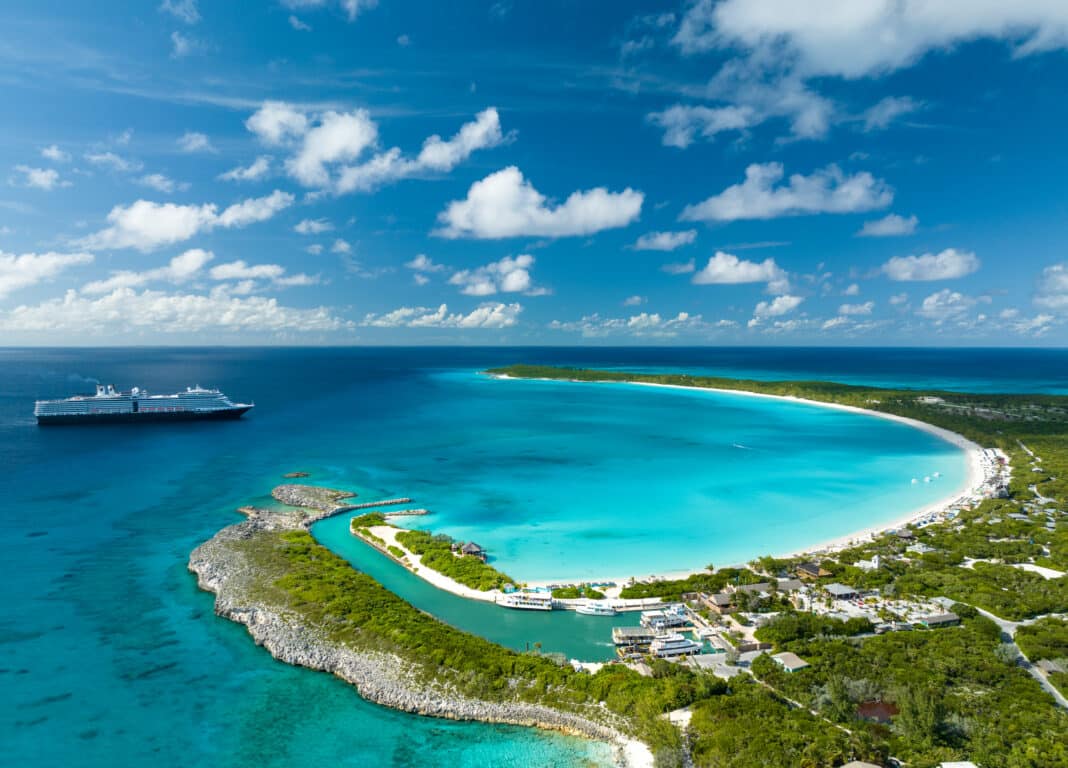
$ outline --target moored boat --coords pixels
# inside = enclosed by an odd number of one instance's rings
[[[618,612],[611,604],[606,601],[588,600],[584,603],[580,604],[576,607],[576,613],[583,615],[598,616],[615,616]]]
[[[551,594],[547,593],[527,592],[513,592],[499,597],[496,602],[503,607],[522,610],[533,610],[548,611],[553,609],[553,600]]]

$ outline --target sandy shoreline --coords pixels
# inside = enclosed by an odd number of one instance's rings
[[[785,401],[882,418],[916,428],[953,445],[965,453],[967,462],[965,480],[957,490],[941,499],[909,512],[889,523],[881,523],[863,528],[833,539],[817,543],[796,551],[775,553],[776,557],[795,557],[807,554],[827,553],[846,548],[852,544],[868,539],[874,535],[900,528],[934,514],[938,514],[959,503],[965,498],[979,494],[982,487],[993,479],[984,460],[982,447],[961,435],[929,423],[893,414],[842,404],[789,396],[774,395],[741,390],[666,384],[650,382],[603,380],[599,381],[570,380],[574,383],[602,384],[608,383],[682,390],[693,392],[706,392]],[[692,575],[706,572],[703,568],[648,574],[657,579],[682,579]],[[633,577],[634,573],[624,576],[608,576],[583,579],[592,583],[614,582],[618,584],[626,583]],[[539,579],[526,582],[531,586],[545,586],[550,584],[571,583],[575,579]],[[507,375],[493,375],[500,379],[515,379]],[[543,381],[565,381],[561,379],[536,379]],[[745,566],[743,562],[732,566]]]

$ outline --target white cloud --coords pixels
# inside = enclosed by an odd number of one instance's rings
[[[894,97],[890,96],[883,99],[864,112],[864,130],[867,132],[886,129],[896,118],[916,111],[922,108],[923,104],[908,97]]]
[[[726,285],[762,282],[768,284],[769,291],[787,290],[788,280],[787,273],[776,264],[775,260],[769,257],[760,263],[741,259],[733,254],[717,251],[709,260],[704,268],[694,273],[691,283],[698,285],[708,285],[715,284]]]
[[[23,186],[49,191],[58,187],[71,187],[71,182],[61,179],[59,173],[53,169],[44,169],[20,165],[16,165],[15,170],[23,175]]]
[[[843,290],[842,295],[849,296],[856,296],[860,294],[860,286],[856,283],[851,283],[847,288]]]
[[[333,225],[325,218],[317,219],[303,219],[294,227],[294,231],[302,235],[317,234],[333,230]]]
[[[1068,262],[1062,262],[1045,268],[1041,274],[1034,300],[1035,305],[1050,310],[1061,312],[1068,311]]]
[[[33,253],[16,254],[0,251],[0,299],[4,298],[15,291],[54,278],[70,267],[92,263],[94,259],[93,255],[88,253],[64,253],[49,252],[41,254]]]
[[[338,4],[345,13],[350,22],[354,21],[362,11],[376,8],[379,0],[339,0]],[[325,7],[333,4],[333,0],[281,0],[281,4],[291,9],[315,9]]]
[[[978,38],[993,38],[1013,43],[1018,56],[1068,45],[1068,5],[1047,0],[1021,0],[1011,3],[942,0],[938,2],[892,2],[888,0],[844,1],[830,4],[815,12],[790,0],[697,0],[687,11],[672,42],[685,53],[692,54],[717,49],[747,48],[755,58],[765,58],[776,52],[779,59],[791,60],[804,76],[835,75],[852,78],[885,73],[914,64],[928,51],[945,49]]]
[[[170,37],[172,44],[172,48],[171,57],[177,59],[188,55],[194,51],[198,46],[197,41],[177,31],[173,31]]]
[[[293,195],[276,190],[270,196],[249,199],[230,206],[218,214],[216,204],[184,205],[139,200],[128,206],[115,206],[108,215],[109,227],[81,239],[78,243],[87,248],[134,248],[147,251],[186,240],[202,232],[210,231],[216,227],[238,228],[269,219],[276,213],[293,203]]]
[[[901,306],[907,304],[909,298],[907,293],[901,293],[892,295],[889,299],[889,303],[893,306]]]
[[[639,237],[632,247],[636,250],[671,251],[694,242],[698,231],[691,229],[682,231],[656,231],[647,233]]]
[[[307,246],[304,250],[310,254],[315,255],[320,255],[323,251],[323,246],[320,244],[314,244]]]
[[[419,272],[440,272],[446,270],[445,266],[434,262],[424,254],[418,254],[410,261],[403,264],[407,268]]]
[[[760,121],[754,109],[747,105],[729,105],[717,107],[697,106],[689,106],[677,104],[660,112],[650,113],[646,118],[664,131],[662,141],[664,145],[682,149],[691,145],[698,136],[707,140],[712,140],[720,133],[728,131],[742,131]]]
[[[827,320],[822,324],[821,329],[824,330],[831,330],[835,328],[849,326],[854,322],[848,317],[842,316],[838,316]]]
[[[779,317],[794,311],[804,301],[803,297],[791,295],[780,295],[770,301],[761,301],[755,306],[753,318],[748,323],[748,327],[755,327],[768,318]]]
[[[925,298],[920,307],[916,310],[917,314],[930,320],[939,325],[951,320],[958,320],[980,302],[988,303],[989,299],[985,297],[974,298],[948,289],[944,289]]]
[[[411,39],[409,35],[405,34],[400,34],[396,39],[397,44],[402,47],[408,47],[411,43]]]
[[[272,158],[268,155],[262,155],[257,157],[253,163],[246,167],[239,166],[232,169],[219,175],[219,180],[236,181],[253,181],[261,179],[268,174]]]
[[[197,248],[188,250],[172,258],[167,265],[155,269],[138,272],[126,270],[112,272],[109,277],[87,283],[80,289],[83,294],[98,295],[109,293],[117,289],[139,287],[151,282],[166,282],[178,284],[186,282],[198,275],[203,266],[215,257],[212,252]]]
[[[416,272],[413,276],[413,280],[417,286],[422,286],[427,285],[431,280],[424,274]]]
[[[874,308],[875,304],[872,300],[867,302],[855,304],[843,304],[839,307],[838,314],[847,316],[870,315]]]
[[[306,115],[285,102],[273,101],[265,101],[261,107],[245,121],[246,129],[258,136],[263,143],[270,145],[280,145],[293,138],[302,136],[307,131],[308,121]]]
[[[664,264],[661,268],[662,271],[668,274],[676,275],[693,273],[696,269],[695,264],[695,260],[692,258],[685,262]]]
[[[328,111],[320,116],[318,124],[308,130],[303,136],[302,145],[295,155],[286,161],[286,168],[295,179],[305,186],[314,187],[326,187],[330,182],[330,175],[327,164],[354,160],[366,150],[374,145],[378,136],[377,127],[366,110],[358,109],[347,113]]]
[[[979,270],[980,262],[973,252],[948,248],[937,254],[927,253],[917,256],[895,257],[883,264],[882,270],[892,281],[928,281],[960,278]]]
[[[177,141],[178,147],[184,152],[189,153],[206,152],[213,153],[217,151],[206,134],[198,132],[186,132]]]
[[[210,276],[216,280],[252,280],[263,279],[272,280],[281,277],[285,271],[282,266],[275,264],[267,264],[249,265],[243,260],[237,260],[232,262],[217,265],[210,270]]]
[[[89,153],[84,156],[87,161],[94,165],[104,167],[117,172],[135,172],[141,170],[143,165],[140,161],[131,159],[124,158],[112,152],[102,152],[98,153]]]
[[[437,218],[442,226],[435,234],[449,238],[466,237],[484,239],[494,239],[521,236],[537,236],[558,237],[593,234],[602,230],[626,226],[639,217],[644,197],[642,193],[628,188],[621,192],[610,192],[603,187],[572,193],[562,204],[554,206],[525,179],[517,167],[511,166],[472,184],[465,199],[451,202]]]
[[[178,189],[184,189],[188,187],[188,184],[180,183],[176,182],[163,174],[155,173],[143,176],[138,179],[138,183],[152,188],[164,193],[171,193]]]
[[[63,163],[69,162],[72,156],[67,152],[60,149],[58,145],[52,144],[52,145],[42,148],[40,153],[42,157],[54,162]]]
[[[529,295],[542,294],[540,290],[535,288],[530,273],[535,261],[534,257],[528,254],[523,254],[515,257],[505,257],[498,261],[473,270],[462,270],[453,274],[448,281],[450,285],[460,286],[462,294],[474,296],[488,296],[499,292],[512,293],[521,292]]]
[[[209,330],[286,333],[323,332],[352,328],[352,323],[338,318],[327,308],[298,309],[279,305],[277,299],[258,296],[238,298],[221,286],[208,294],[170,293],[148,289],[138,292],[128,286],[96,298],[89,298],[71,290],[61,298],[52,299],[35,306],[20,306],[0,315],[0,329],[7,331],[68,333],[90,336],[148,332],[171,333],[189,333]]]
[[[339,238],[334,241],[330,251],[334,253],[346,254],[351,253],[352,249],[351,244],[343,239]]]
[[[197,0],[163,0],[162,4],[159,6],[159,10],[170,14],[184,23],[192,25],[198,22],[201,17],[197,5]]]
[[[698,204],[687,206],[679,218],[688,221],[731,221],[747,219],[770,219],[783,216],[823,213],[852,213],[886,207],[892,202],[893,193],[886,183],[865,172],[847,176],[833,164],[808,176],[797,174],[791,176],[785,185],[775,185],[785,176],[782,164],[773,162],[764,164],[753,164],[747,167],[745,180]]]
[[[892,213],[880,219],[865,222],[857,235],[861,237],[882,237],[914,234],[919,220],[914,214],[906,218]]]
[[[436,134],[426,139],[419,154],[413,159],[403,157],[400,149],[395,147],[385,152],[377,154],[361,165],[342,167],[337,184],[337,192],[367,191],[377,186],[427,171],[438,172],[448,172],[467,159],[475,151],[497,146],[508,140],[501,130],[498,112],[491,106],[479,113],[474,120],[463,125],[455,135],[446,141]]]
[[[639,306],[647,302],[647,298],[640,295],[633,295],[628,297],[622,302],[623,306]]]
[[[312,27],[294,15],[290,15],[288,18],[288,22],[293,29],[299,31],[311,31]]]
[[[402,307],[385,314],[368,314],[362,324],[366,326],[379,327],[434,327],[470,329],[481,328],[499,329],[515,325],[522,308],[520,304],[486,303],[467,314],[459,313],[449,314],[447,304],[442,304],[435,310],[425,307]]]
[[[568,332],[577,332],[588,339],[614,335],[624,335],[637,337],[672,338],[682,333],[704,331],[720,328],[731,328],[737,325],[732,321],[721,321],[711,324],[704,321],[701,316],[680,312],[674,316],[663,316],[658,313],[642,313],[624,318],[603,318],[597,314],[585,316],[579,320],[566,322],[555,320],[549,324],[550,329]]]

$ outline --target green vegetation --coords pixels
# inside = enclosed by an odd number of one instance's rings
[[[573,599],[577,598],[604,599],[605,594],[587,584],[584,584],[576,586],[564,587],[552,590],[552,597],[560,599]]]
[[[333,640],[360,651],[386,651],[407,660],[418,680],[447,686],[460,694],[488,701],[518,701],[544,704],[602,721],[605,711],[619,718],[631,732],[652,746],[663,766],[679,763],[680,734],[660,716],[664,712],[727,693],[723,681],[665,662],[654,663],[652,677],[645,677],[621,665],[609,665],[594,675],[579,672],[539,654],[520,654],[446,625],[407,603],[317,543],[306,531],[260,532],[250,538],[231,541],[230,546],[246,556],[258,577],[249,597],[296,612],[307,625],[321,629]]]
[[[387,522],[383,513],[376,511],[353,517],[350,524],[353,529],[359,528],[363,528],[386,525]]]
[[[393,545],[389,545],[386,550],[391,553],[395,557],[399,559],[404,559],[405,555],[404,551],[398,547]]]
[[[850,405],[928,422],[1007,453],[1014,468],[1007,498],[986,500],[945,523],[914,530],[910,540],[889,533],[820,561],[832,580],[898,597],[945,596],[959,602],[951,609],[965,620],[962,627],[858,637],[871,628],[867,621],[839,622],[789,610],[756,633],[758,638],[799,655],[812,665],[790,675],[766,655],[753,662],[753,672],[769,689],[732,680],[732,694],[695,703],[690,735],[697,766],[835,766],[866,754],[875,763],[890,755],[918,768],[964,759],[993,768],[1068,768],[1068,717],[1016,662],[1011,648],[1002,644],[997,626],[977,613],[975,606],[1012,621],[1068,611],[1068,577],[1050,579],[1012,566],[1030,562],[1068,572],[1068,397],[927,392],[841,385],[824,382],[765,382],[699,377],[516,366],[491,372],[520,377],[594,381],[630,381],[747,391]],[[626,587],[623,596],[679,598],[683,593],[720,591],[729,583],[754,583],[792,574],[801,560],[765,557],[751,563],[753,570],[731,570]],[[1068,657],[1068,623],[1048,617],[1018,631],[1016,640],[1030,659]],[[898,709],[888,725],[858,720],[858,704],[880,700]],[[883,564],[877,571],[861,570],[854,563],[878,554]],[[1068,675],[1052,673],[1052,684],[1068,688]],[[819,713],[820,718],[790,707],[787,698]],[[934,550],[921,555],[907,549],[918,542]]]
[[[475,556],[454,554],[452,550],[453,539],[443,534],[435,535],[427,531],[411,530],[398,533],[396,539],[414,554],[421,555],[422,564],[466,586],[483,591],[502,587],[508,583],[515,583],[510,577],[485,563]]]

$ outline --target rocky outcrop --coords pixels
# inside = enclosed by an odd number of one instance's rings
[[[296,484],[286,484],[275,487],[272,491],[272,497],[282,503],[290,506],[332,514],[353,509],[352,505],[342,504],[341,500],[357,496],[353,492],[317,486]]]
[[[428,675],[399,656],[385,652],[358,650],[331,638],[319,627],[308,625],[301,616],[286,608],[284,599],[271,599],[271,583],[281,574],[259,573],[246,553],[257,537],[267,538],[278,531],[307,529],[313,521],[329,516],[330,511],[307,509],[280,512],[244,507],[248,520],[224,529],[192,552],[188,563],[202,589],[215,593],[215,614],[245,625],[253,639],[280,661],[330,673],[354,685],[361,696],[375,703],[410,713],[459,720],[471,720],[545,728],[622,745],[626,742],[609,712],[593,707],[597,720],[539,704],[485,701],[460,695],[443,682],[427,679]],[[307,495],[302,486],[280,486],[273,495],[285,504]],[[315,499],[331,498],[314,494]]]

